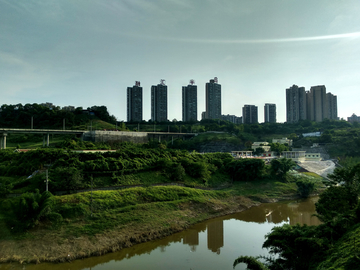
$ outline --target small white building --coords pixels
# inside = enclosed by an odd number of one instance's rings
[[[231,151],[231,155],[235,158],[248,158],[253,157],[253,151]]]
[[[322,158],[320,153],[306,153],[305,156],[305,160],[308,161],[320,161]]]
[[[281,158],[285,158],[292,159],[293,161],[297,161],[301,162],[306,160],[305,155],[306,151],[283,151],[281,154]]]
[[[293,161],[297,161],[301,162],[306,161],[320,161],[322,158],[320,153],[306,153],[306,151],[284,151],[283,153],[282,151],[281,157],[286,158],[292,159]]]

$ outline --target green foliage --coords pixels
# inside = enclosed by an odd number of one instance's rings
[[[9,178],[1,177],[0,178],[0,197],[4,196],[6,194],[10,193],[11,189],[12,191],[13,185],[13,184]]]
[[[321,270],[322,269],[332,270],[343,269],[359,269],[360,261],[360,224],[358,224],[346,233],[340,240],[335,243],[334,247],[330,249],[327,255],[323,261],[318,265],[317,269]]]
[[[332,135],[328,133],[326,134],[324,133],[320,136],[319,141],[321,143],[331,143],[332,141]]]
[[[264,173],[265,164],[263,160],[257,159],[241,159],[237,160],[234,160],[227,165],[227,171],[233,179],[235,181],[252,181],[261,179]]]
[[[283,144],[277,143],[271,143],[269,144],[271,148],[270,149],[271,151],[276,152],[277,155],[282,155],[280,154],[284,151],[289,151],[289,147]]]
[[[210,169],[211,165],[203,161],[199,161],[195,162],[190,159],[186,158],[184,158],[180,160],[182,167],[184,168],[186,173],[192,177],[197,178],[199,178],[205,181],[210,178],[211,173]]]
[[[320,196],[319,201],[315,204],[317,213],[317,217],[323,222],[331,221],[339,215],[344,215],[348,214],[353,210],[354,210],[358,203],[358,196],[350,191],[346,187],[340,186],[331,186],[324,192]]]
[[[235,269],[236,265],[240,264],[238,263],[243,263],[247,264],[247,268],[245,269],[252,270],[268,270],[268,268],[266,267],[260,262],[256,258],[249,256],[240,256],[235,260],[233,264],[233,268]]]
[[[266,235],[266,239],[263,245],[263,248],[268,248],[270,254],[277,255],[275,258],[266,258],[270,264],[269,269],[291,269],[295,270],[312,269],[315,264],[317,263],[318,259],[322,257],[328,248],[327,241],[323,239],[314,237],[317,235],[317,231],[316,226],[308,226],[304,225],[302,226],[298,224],[293,226],[286,224],[280,227],[274,227],[270,233]]]
[[[271,166],[270,170],[271,174],[275,176],[280,178],[280,179],[284,180],[286,177],[287,172],[296,165],[291,159],[282,158],[280,159],[272,159],[271,162]]]
[[[349,188],[349,193],[353,193],[357,195],[359,195],[360,191],[360,163],[350,167],[339,168],[335,168],[334,173],[328,176],[334,183],[344,185],[348,190]]]
[[[83,181],[83,176],[82,171],[81,171],[75,167],[58,167],[51,171],[50,176],[51,178],[50,185],[53,185],[55,190],[74,190],[79,189],[82,187]]]
[[[40,128],[46,128],[59,129],[63,127],[63,120],[66,119],[66,128],[69,129],[82,127],[82,129],[87,128],[89,121],[98,119],[115,125],[116,119],[114,116],[110,115],[105,106],[95,106],[88,108],[86,113],[83,113],[83,108],[79,107],[74,111],[68,111],[62,110],[57,105],[50,109],[50,108],[35,103],[33,104],[25,104],[7,105],[5,104],[1,106],[0,126],[10,128],[31,128],[31,119],[33,119],[33,128],[39,129]]]
[[[302,198],[306,198],[314,191],[315,187],[315,182],[312,181],[308,179],[304,178],[296,181],[296,184],[298,188],[298,192],[299,194]]]
[[[254,152],[255,155],[260,156],[266,151],[261,147],[257,148],[256,148]]]
[[[19,222],[16,224],[24,229],[27,229],[33,227],[38,224],[40,220],[50,214],[51,210],[52,201],[51,196],[53,195],[49,192],[43,192],[41,195],[38,189],[35,193],[24,193],[13,206],[14,208],[14,212]]]

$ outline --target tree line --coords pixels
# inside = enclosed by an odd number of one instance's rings
[[[57,106],[48,107],[40,104],[35,103],[33,104],[28,104],[2,105],[0,109],[0,126],[4,128],[27,128],[42,129],[47,128],[51,129],[62,128],[65,120],[66,127],[69,129],[85,129],[89,121],[93,119],[98,119],[116,125],[116,118],[109,113],[106,106],[94,106],[86,108],[78,107],[73,111],[64,110]]]

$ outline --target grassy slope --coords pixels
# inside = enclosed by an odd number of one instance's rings
[[[295,183],[279,183],[273,180],[243,183],[237,182],[232,187],[220,191],[196,189],[176,186],[142,187],[113,191],[96,191],[53,197],[55,210],[61,213],[64,218],[63,223],[43,223],[36,228],[22,234],[14,234],[11,228],[0,224],[0,235],[3,240],[0,244],[0,254],[8,254],[0,256],[0,262],[9,261],[31,262],[46,261],[61,261],[95,255],[117,250],[141,242],[162,237],[186,228],[191,225],[203,220],[240,211],[256,204],[260,201],[269,201],[273,198],[287,197],[294,194]],[[9,200],[1,202],[2,211],[11,211],[11,206]]]

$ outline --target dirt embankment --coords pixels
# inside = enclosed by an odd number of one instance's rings
[[[162,238],[188,228],[189,226],[204,220],[243,211],[253,206],[260,205],[256,197],[251,199],[241,196],[236,196],[223,200],[212,200],[206,203],[190,202],[179,204],[179,209],[174,213],[167,213],[171,221],[170,226],[165,227],[160,224],[150,227],[143,224],[132,223],[94,236],[83,235],[78,237],[64,237],[66,228],[66,225],[60,230],[38,229],[30,231],[32,237],[24,240],[6,240],[0,242],[0,262],[38,263],[43,262],[63,262],[93,256],[98,256],[106,253],[113,252],[126,248],[139,243]],[[276,200],[263,201],[261,202],[272,202]]]

